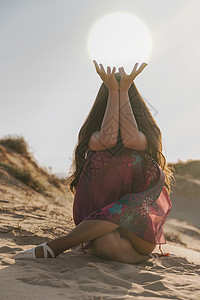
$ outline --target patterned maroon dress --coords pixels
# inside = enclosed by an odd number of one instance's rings
[[[163,232],[163,225],[172,207],[172,204],[164,185],[165,177],[164,172],[155,160],[144,151],[139,151],[124,147],[120,142],[115,147],[100,151],[95,151],[89,150],[87,157],[79,179],[73,205],[73,216],[75,224],[77,225],[84,220],[105,220],[116,224],[129,230],[141,238],[149,242],[157,244],[167,244]],[[86,248],[90,246],[91,242],[85,245]]]

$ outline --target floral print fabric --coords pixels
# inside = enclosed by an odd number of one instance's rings
[[[89,151],[82,171],[79,180],[74,200],[73,211],[73,215],[76,226],[84,220],[104,220],[112,222],[129,230],[143,239],[152,243],[166,243],[163,231],[163,225],[172,207],[171,201],[164,186],[165,176],[163,171],[153,158],[143,151],[134,150],[127,148],[123,148],[123,150],[115,153],[109,152],[109,149],[101,151]]]

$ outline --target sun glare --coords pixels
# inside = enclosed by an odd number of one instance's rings
[[[140,64],[144,62],[148,63],[151,54],[152,46],[152,39],[151,34],[148,28],[142,20],[132,14],[126,13],[112,13],[105,16],[101,18],[94,24],[89,33],[87,44],[90,57],[93,61],[94,58],[98,63],[102,63],[106,66],[109,65],[118,67],[122,66],[131,71],[134,64],[137,62]]]

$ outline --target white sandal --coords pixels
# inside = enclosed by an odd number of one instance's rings
[[[43,248],[44,257],[42,258],[55,258],[55,255],[53,251],[46,243],[46,242],[30,249],[24,251],[18,252],[20,253],[15,254],[13,258],[16,260],[19,259],[24,259],[33,260],[37,258],[35,255],[35,248],[40,246],[44,247]],[[51,257],[48,257],[48,255],[47,250],[51,255]]]
[[[147,255],[151,258],[155,258],[159,257],[159,255],[155,253],[153,254],[151,253]]]

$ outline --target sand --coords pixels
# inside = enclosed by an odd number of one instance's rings
[[[175,190],[172,196],[172,210],[164,226],[164,232],[167,242],[161,249],[165,252],[170,252],[169,256],[151,258],[139,264],[126,264],[105,260],[89,254],[84,254],[78,246],[65,252],[54,259],[38,259],[34,261],[14,260],[13,256],[16,252],[24,250],[53,238],[64,235],[74,227],[72,216],[72,206],[73,200],[70,194],[62,187],[58,189],[49,181],[49,177],[35,164],[29,160],[1,146],[0,160],[10,165],[14,163],[19,168],[28,168],[35,177],[39,179],[49,192],[44,195],[35,191],[18,180],[14,179],[4,168],[0,166],[0,206],[1,210],[0,227],[0,299],[5,300],[13,299],[17,300],[54,299],[114,299],[182,299],[195,300],[200,299],[200,220],[199,216],[200,206],[200,185],[199,181],[179,177]],[[158,245],[153,252],[160,253]]]
[[[72,202],[65,197],[61,197],[60,202],[56,204],[49,203],[42,195],[39,200],[36,193],[31,195],[31,202],[21,195],[15,198],[11,192],[10,196],[1,193],[1,204],[2,208],[0,230],[0,257],[1,261],[0,272],[0,280],[1,284],[0,299],[98,299],[196,299],[200,299],[200,244],[199,237],[200,229],[188,222],[169,217],[165,224],[165,233],[168,243],[162,246],[163,251],[171,253],[169,257],[155,257],[139,264],[126,264],[105,260],[89,254],[83,254],[79,246],[67,251],[54,259],[38,259],[34,261],[14,260],[13,255],[18,251],[27,249],[35,245],[66,233],[74,226],[72,219]],[[160,253],[158,246],[153,252]]]

